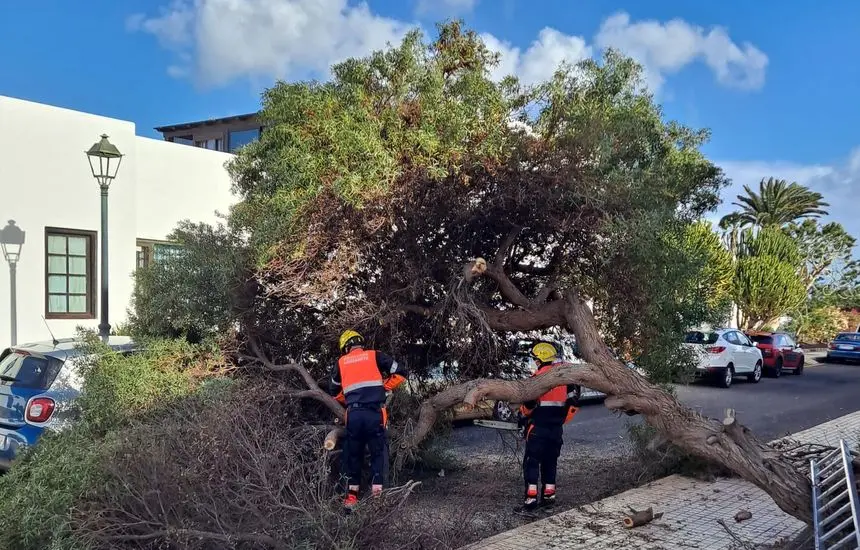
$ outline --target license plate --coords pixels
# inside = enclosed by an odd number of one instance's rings
[[[7,451],[9,448],[9,442],[7,436],[3,435],[1,436],[0,437],[0,451]]]
[[[838,349],[842,350],[846,350],[849,351],[854,349],[854,346],[850,345],[840,345],[839,344]]]

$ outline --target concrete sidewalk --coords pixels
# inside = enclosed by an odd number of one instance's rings
[[[722,479],[711,483],[674,475],[585,506],[581,506],[469,545],[462,550],[532,550],[536,548],[557,549],[632,549],[653,550],[687,549],[714,550],[739,548],[738,542],[717,520],[722,520],[737,537],[751,544],[768,544],[796,536],[804,527],[803,523],[782,512],[767,494],[748,482],[738,479]],[[854,445],[860,440],[860,410],[790,436],[802,442],[835,445],[843,437]],[[650,506],[657,512],[664,512],[663,517],[644,526],[629,530],[622,527],[622,519],[630,506],[640,511]],[[752,512],[752,519],[737,524],[733,518],[742,509]]]

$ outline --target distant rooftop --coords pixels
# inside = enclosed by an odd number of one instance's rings
[[[168,141],[213,150],[232,153],[236,153],[238,149],[258,139],[263,128],[259,118],[259,113],[255,112],[193,122],[188,122],[156,127],[155,130],[161,133],[164,139]]]
[[[166,133],[208,126],[213,126],[221,124],[228,124],[241,121],[246,121],[255,119],[258,115],[258,112],[242,114],[219,118],[215,118],[206,120],[168,125],[154,128],[157,132]]]

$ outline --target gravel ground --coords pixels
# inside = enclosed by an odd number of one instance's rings
[[[434,548],[456,548],[538,519],[543,515],[529,516],[514,512],[522,497],[522,477],[520,457],[511,450],[506,453],[484,455],[478,458],[473,455],[457,457],[454,469],[447,469],[432,477],[425,478],[414,496],[410,498],[401,516],[409,522],[408,530],[417,529],[425,533],[433,533],[438,541]],[[631,453],[608,457],[603,454],[594,454],[585,449],[573,449],[564,454],[559,464],[557,503],[553,512],[559,512],[598,500],[648,482],[656,478]]]

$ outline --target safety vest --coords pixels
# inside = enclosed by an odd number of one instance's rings
[[[568,398],[566,385],[559,385],[539,397],[537,401],[539,407],[566,407]],[[545,372],[556,365],[552,364],[541,367],[535,374],[535,376]]]
[[[352,392],[365,388],[377,387],[382,388],[384,383],[376,361],[376,352],[372,350],[355,349],[340,358],[338,362],[343,392],[345,396]]]

